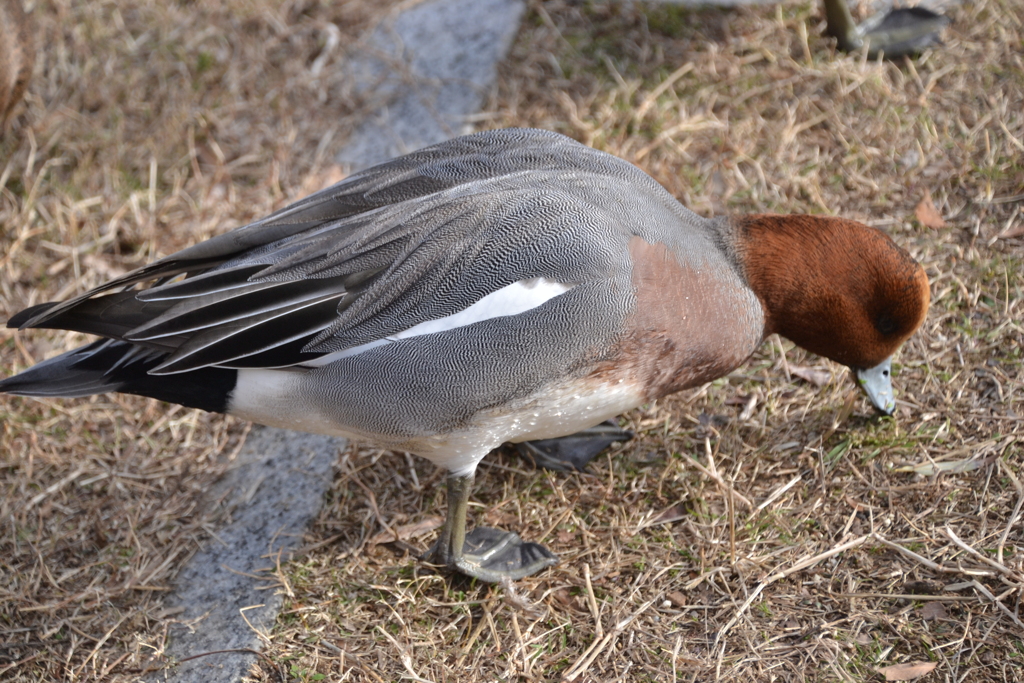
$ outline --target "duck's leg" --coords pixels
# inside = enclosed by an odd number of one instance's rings
[[[922,7],[894,9],[887,13],[872,16],[859,26],[854,24],[847,0],[824,0],[828,32],[837,38],[838,47],[845,51],[853,51],[867,43],[869,56],[874,59],[881,52],[887,59],[917,53],[927,47],[941,43],[938,33],[950,22],[949,18]]]
[[[633,438],[633,432],[621,429],[613,419],[590,428],[568,436],[551,439],[524,442],[516,444],[518,452],[524,457],[532,461],[536,466],[555,471],[581,471],[594,458],[613,443],[627,441]]]
[[[448,491],[448,507],[447,516],[438,540],[424,556],[425,560],[486,582],[499,582],[505,579],[515,580],[528,576],[557,563],[557,556],[540,544],[523,541],[516,533],[478,526],[467,534],[466,525],[468,502],[474,478],[473,474],[459,476],[450,474],[447,481]]]
[[[824,0],[827,28],[828,33],[837,39],[837,44],[840,50],[849,52],[858,49],[862,44],[862,39],[859,35],[846,0]]]

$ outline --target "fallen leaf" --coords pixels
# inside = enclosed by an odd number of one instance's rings
[[[569,608],[575,607],[575,602],[573,598],[569,593],[567,589],[562,588],[555,591],[552,595],[556,602],[558,602],[562,607]]]
[[[556,533],[556,538],[558,542],[563,544],[567,543],[576,538],[577,533],[570,531],[564,530]]]
[[[932,621],[946,618],[947,614],[945,609],[941,602],[936,601],[932,601],[925,604],[920,610],[922,618],[926,621]]]
[[[915,215],[920,223],[925,226],[934,229],[940,229],[945,227],[946,223],[936,208],[933,201],[929,190],[925,189],[923,197],[915,209]]]
[[[421,536],[440,527],[444,521],[439,517],[432,516],[415,523],[400,526],[394,528],[394,533],[387,531],[382,532],[371,538],[368,542],[369,545],[373,545],[391,543],[399,540],[404,541]]]
[[[914,680],[931,672],[937,667],[937,663],[931,662],[909,662],[911,663],[899,664],[882,668],[876,668],[876,671],[884,676],[886,681],[909,681]]]
[[[674,591],[666,594],[666,598],[677,608],[684,608],[687,604],[685,596],[681,592],[677,591]]]
[[[915,465],[906,465],[894,468],[893,472],[910,472],[925,476],[931,476],[940,473],[952,472],[956,473],[973,471],[990,464],[995,460],[994,456],[983,458],[971,458],[960,460],[940,462],[926,462]]]
[[[831,373],[827,371],[798,365],[789,365],[790,374],[795,376],[819,387],[826,385],[831,381]]]
[[[688,512],[684,503],[677,503],[660,513],[649,522],[643,525],[644,528],[658,524],[665,524],[670,523],[684,519],[688,516]]]
[[[1024,235],[1024,221],[1016,226],[1002,232],[997,235],[997,239],[1009,239],[1018,237]]]

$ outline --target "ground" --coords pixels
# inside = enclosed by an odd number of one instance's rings
[[[413,557],[431,541],[432,520],[444,509],[443,475],[424,461],[357,443],[339,457],[335,483],[297,558],[274,566],[268,588],[286,593],[286,605],[250,680],[881,681],[935,668],[920,681],[1012,681],[1024,678],[1021,428],[1024,231],[1024,29],[1016,0],[978,0],[954,10],[944,46],[913,61],[883,62],[835,52],[818,5],[800,2],[738,10],[534,0],[479,126],[535,126],[555,130],[639,164],[698,213],[762,211],[838,214],[876,225],[923,262],[932,284],[931,314],[895,359],[898,409],[894,418],[875,418],[842,369],[774,337],[730,376],[622,416],[638,437],[573,475],[537,471],[508,450],[482,465],[471,509],[473,520],[515,529],[561,554],[560,565],[512,586],[490,586],[434,572]],[[246,0],[193,3],[41,1],[33,8],[44,46],[26,104],[0,149],[0,319],[37,302],[66,297],[147,261],[251,220],[339,177],[331,159],[370,103],[351,96],[343,67],[347,52],[387,7],[379,3]],[[224,471],[246,433],[247,424],[133,397],[103,396],[62,402],[0,397],[0,679],[16,681],[129,681],[157,665],[172,613],[160,604],[176,570],[224,516],[202,493]],[[6,374],[82,342],[77,334],[0,331],[0,373]],[[405,531],[403,543],[382,543],[385,526]]]

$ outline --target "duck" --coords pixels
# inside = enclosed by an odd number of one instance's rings
[[[15,107],[24,96],[35,62],[35,34],[28,16],[24,11],[20,0],[0,0],[0,138],[7,130]]]
[[[921,265],[880,230],[834,216],[747,214],[703,217],[686,208],[652,177],[625,160],[542,129],[499,129],[458,137],[367,169],[255,222],[171,254],[68,300],[34,305],[9,318],[8,327],[71,330],[101,337],[0,381],[0,393],[34,397],[81,397],[106,392],[136,394],[283,428],[352,438],[419,455],[447,471],[447,513],[438,538],[422,559],[484,582],[516,580],[558,563],[555,553],[512,532],[478,526],[467,532],[467,510],[477,465],[498,445],[570,436],[655,399],[709,382],[740,366],[773,332],[848,367],[876,411],[894,412],[890,358],[924,321],[929,301],[929,281]]]
[[[824,0],[828,33],[837,39],[838,48],[848,52],[857,51],[866,44],[869,58],[874,59],[881,55],[890,59],[917,54],[926,48],[942,44],[938,34],[951,22],[949,18],[923,7],[895,8],[884,14],[877,14],[870,17],[859,26],[854,23],[847,0]]]

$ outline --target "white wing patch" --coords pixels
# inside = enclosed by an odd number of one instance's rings
[[[540,277],[515,282],[485,296],[462,311],[440,318],[423,322],[391,336],[332,353],[302,364],[306,367],[320,367],[341,359],[357,355],[382,345],[403,339],[456,329],[494,318],[517,315],[538,307],[550,300],[572,289],[576,283],[567,284]]]

